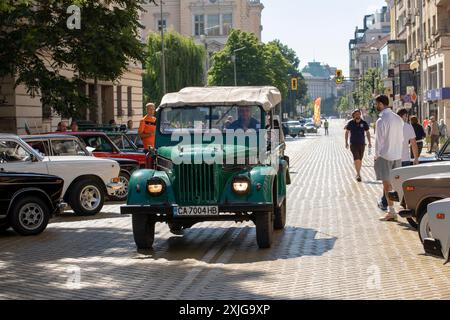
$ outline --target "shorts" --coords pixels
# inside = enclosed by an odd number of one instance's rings
[[[365,150],[365,146],[364,144],[360,145],[353,145],[353,143],[350,147],[350,149],[353,155],[355,161],[359,160],[362,161],[364,156]]]
[[[390,181],[391,177],[391,171],[394,169],[399,168],[403,165],[401,160],[390,161],[380,157],[375,161],[374,170],[375,168],[376,177],[378,181]]]

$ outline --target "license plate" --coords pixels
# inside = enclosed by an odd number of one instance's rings
[[[218,206],[184,206],[182,207],[175,207],[173,208],[173,212],[175,216],[214,216],[219,215],[219,211]]]

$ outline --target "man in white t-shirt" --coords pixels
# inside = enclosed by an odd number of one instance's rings
[[[402,152],[402,167],[409,166],[411,165],[411,157],[410,150],[412,150],[414,156],[413,165],[419,164],[419,157],[418,148],[416,140],[416,135],[414,129],[411,124],[408,123],[408,113],[407,109],[403,108],[397,111],[397,115],[401,117],[404,121],[403,134],[404,139],[403,143]]]
[[[392,186],[390,178],[391,172],[392,170],[401,166],[402,162],[403,131],[404,121],[389,108],[389,98],[383,94],[375,99],[376,110],[380,112],[378,121],[376,123],[375,161],[374,169],[375,169],[377,180],[382,181],[383,183],[383,189],[385,196],[392,190]],[[397,215],[392,201],[388,199],[388,213],[380,220],[385,221],[397,221]]]

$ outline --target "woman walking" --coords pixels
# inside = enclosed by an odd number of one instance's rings
[[[445,123],[443,119],[441,119],[439,123],[439,127],[440,145],[442,146],[444,145],[447,139],[448,135],[447,125]]]
[[[426,134],[424,129],[422,125],[419,122],[417,116],[412,116],[410,119],[411,124],[414,130],[416,135],[416,139],[418,148],[418,152],[419,156],[421,155],[424,145],[424,139],[426,138]],[[411,158],[413,158],[413,153],[411,149]]]

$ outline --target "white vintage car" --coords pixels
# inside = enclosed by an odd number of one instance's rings
[[[433,174],[444,173],[450,172],[450,161],[440,161],[436,162],[432,162],[408,167],[404,167],[392,170],[391,177],[392,184],[394,192],[391,192],[389,195],[390,200],[404,204],[403,183],[408,180],[414,178],[421,176]],[[417,222],[412,218],[408,218],[408,222],[410,223],[412,227],[417,228]]]
[[[0,134],[0,171],[19,172],[40,173],[49,174],[61,177],[64,181],[64,185],[62,194],[64,201],[68,203],[77,215],[94,215],[102,209],[106,195],[113,195],[122,185],[118,176],[120,169],[119,165],[116,161],[99,158],[82,156],[69,156],[65,157],[51,156],[43,156],[39,154],[18,136],[7,134]]]
[[[429,236],[424,239],[423,245],[426,253],[431,255],[443,257],[447,263],[449,261],[450,245],[450,198],[434,202],[428,205],[427,212],[421,221],[419,228]]]

